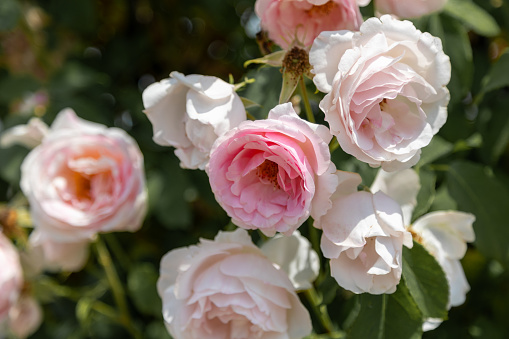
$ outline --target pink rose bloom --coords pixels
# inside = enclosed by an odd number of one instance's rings
[[[45,256],[54,260],[71,261],[70,266],[73,270],[82,265],[87,242],[93,239],[98,232],[127,231],[133,232],[139,229],[145,215],[147,199],[142,155],[134,140],[125,131],[115,128],[110,128],[78,118],[72,110],[67,109],[59,113],[42,143],[28,154],[21,167],[21,188],[29,201],[34,228],[30,239],[33,245],[41,245]]]
[[[158,291],[163,301],[163,315],[168,332],[176,339],[218,339],[222,338],[255,339],[293,339],[302,338],[310,334],[312,329],[310,317],[306,309],[301,303],[286,273],[276,268],[253,243],[246,230],[238,229],[233,232],[220,232],[213,241],[202,239],[198,245],[173,250],[166,254],[161,261],[160,276],[157,285]]]
[[[247,119],[245,109],[240,98],[236,93],[233,85],[229,84],[218,78],[210,76],[194,75],[185,76],[177,72],[172,72],[169,78],[148,86],[143,93],[143,102],[147,116],[153,125],[154,141],[158,144],[164,146],[172,146],[176,148],[175,153],[180,160],[181,168],[198,169],[204,169],[208,162],[211,146],[218,137]]]
[[[401,18],[415,18],[423,16],[440,10],[444,7],[448,0],[407,0],[403,1],[399,0],[375,0],[375,7],[378,12],[385,14],[391,14]]]
[[[18,253],[8,238],[6,238],[0,230],[0,337],[2,337],[1,326],[7,319],[10,310],[16,302],[20,294],[23,283],[23,274]]]
[[[244,122],[218,139],[212,148],[209,166],[207,170],[212,190],[218,202],[226,211],[236,225],[248,229],[259,229],[268,236],[273,236],[277,231],[289,235],[299,227],[310,215],[317,221],[332,205],[329,199],[337,184],[334,165],[331,161],[328,143],[332,137],[325,126],[310,123],[298,117],[290,103],[277,106],[269,112],[268,119]]]
[[[362,22],[362,17],[360,13],[359,8],[355,0],[257,0],[255,4],[255,11],[261,21],[261,25],[262,29],[268,32],[268,37],[284,49],[288,49],[291,45],[298,44],[308,47],[312,45],[314,39],[323,31],[341,30],[343,29],[354,30],[358,30]]]
[[[355,293],[362,293],[379,294],[395,292],[401,277],[402,269],[402,245],[412,248],[413,244],[411,234],[405,228],[401,208],[396,202],[382,192],[378,192],[374,194],[364,191],[357,191],[357,186],[362,182],[359,174],[338,171],[339,186],[332,197],[332,207],[325,216],[321,218],[320,226],[323,230],[321,242],[321,247],[324,257],[330,259],[331,274],[336,280],[340,286]]]
[[[320,103],[320,107],[324,112],[332,133],[336,136],[343,150],[374,167],[380,166],[388,172],[411,167],[416,164],[420,157],[421,148],[427,146],[434,135],[446,121],[449,92],[446,86],[450,79],[451,67],[449,59],[443,52],[440,39],[417,30],[410,21],[399,21],[385,14],[380,18],[371,18],[362,24],[359,32],[355,33],[347,31],[331,32],[323,32],[315,41],[311,49],[309,59],[315,75],[314,82],[319,90],[328,93]]]

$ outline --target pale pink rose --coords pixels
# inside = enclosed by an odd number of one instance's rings
[[[153,140],[158,144],[164,146],[172,146],[176,148],[175,153],[180,160],[180,166],[184,168],[203,170],[208,162],[210,150],[212,145],[218,137],[247,119],[245,109],[240,98],[236,93],[233,85],[229,84],[218,78],[210,76],[194,75],[185,76],[177,72],[172,72],[168,78],[150,85],[143,92],[143,102],[147,116],[153,125]]]
[[[314,82],[319,90],[328,93],[320,103],[320,107],[324,112],[332,132],[337,138],[343,150],[374,167],[380,166],[388,172],[411,167],[420,159],[421,148],[426,146],[446,121],[449,92],[446,86],[450,79],[451,67],[449,59],[443,52],[440,39],[417,30],[410,21],[399,21],[385,14],[380,18],[371,18],[362,24],[359,32],[355,33],[347,31],[331,32],[323,32],[315,41],[311,49],[309,59],[315,75]]]
[[[448,0],[407,0],[403,1],[399,0],[374,0],[376,11],[385,14],[389,14],[394,15],[401,18],[415,18],[423,16],[440,10],[444,7]]]
[[[8,238],[4,236],[0,228],[0,326],[7,320],[9,312],[16,302],[20,294],[23,283],[23,275],[21,266],[19,256],[15,248]],[[0,331],[0,337],[2,337],[1,329]]]
[[[22,339],[26,338],[35,332],[39,327],[42,321],[42,311],[41,307],[35,299],[29,296],[22,295],[10,310],[9,315],[9,330],[18,338]]]
[[[167,329],[175,339],[214,339],[227,338],[250,339],[283,339],[302,338],[310,334],[312,329],[310,317],[307,311],[300,301],[286,273],[276,268],[253,243],[246,230],[238,229],[233,232],[220,232],[213,241],[202,239],[198,245],[173,250],[166,254],[161,261],[160,276],[157,285],[158,291],[163,301],[163,315]]]
[[[374,194],[364,191],[357,192],[357,187],[362,181],[358,174],[338,171],[339,186],[332,197],[332,208],[321,219],[320,226],[323,230],[321,242],[321,248],[324,256],[330,259],[331,274],[336,280],[340,286],[355,293],[369,293],[373,294],[394,293],[401,277],[402,267],[402,246],[413,247],[411,233],[405,230],[401,208],[396,202],[382,192],[378,192]]]
[[[290,103],[277,106],[269,112],[268,119],[244,122],[218,139],[212,149],[209,165],[207,169],[212,190],[218,202],[226,211],[236,225],[248,229],[259,229],[268,236],[273,236],[277,231],[289,235],[295,230],[311,215],[316,221],[331,207],[330,197],[336,186],[335,165],[331,162],[328,144],[332,137],[328,129],[322,125],[313,124],[299,118]]]
[[[475,236],[472,225],[475,220],[475,216],[471,214],[457,211],[437,211],[425,215],[416,220],[411,226],[411,230],[418,235],[418,239],[427,250],[433,255],[444,271],[449,284],[449,296],[448,307],[462,305],[466,298],[466,294],[470,289],[460,262],[467,250],[467,242],[474,242]],[[424,330],[431,330],[437,327],[441,322],[441,320],[432,318],[427,321],[424,326]]]
[[[73,244],[76,251],[82,253],[84,242],[92,240],[98,232],[135,231],[139,229],[145,215],[147,199],[142,155],[134,140],[122,130],[93,123],[78,118],[72,110],[67,109],[59,113],[43,141],[27,155],[21,167],[21,187],[30,204],[31,215],[35,229],[31,236],[35,245],[48,244],[42,246],[45,255],[56,259],[54,253],[60,253],[63,261],[74,260],[69,256],[73,251]],[[78,260],[81,254],[76,254],[74,259]],[[62,246],[53,247],[57,243]]]
[[[342,30],[342,29],[357,30],[362,22],[362,17],[360,13],[359,8],[355,0],[257,0],[255,4],[255,12],[260,19],[262,29],[268,32],[268,37],[284,49],[296,44],[301,46],[308,47],[312,45],[314,39],[323,31]]]

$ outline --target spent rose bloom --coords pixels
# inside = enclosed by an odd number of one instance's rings
[[[319,225],[323,230],[321,242],[321,248],[324,256],[330,259],[331,274],[342,287],[355,293],[362,293],[367,292],[372,294],[393,293],[396,289],[401,277],[402,269],[402,246],[413,247],[412,236],[404,227],[401,208],[396,202],[382,192],[372,193],[364,191],[357,191],[357,186],[362,182],[359,174],[338,171],[339,186],[332,197],[332,208],[322,217]]]
[[[87,244],[98,232],[127,231],[133,232],[139,229],[145,215],[147,199],[142,155],[134,140],[122,130],[105,126],[80,119],[70,108],[59,113],[41,144],[32,150],[23,161],[21,168],[21,188],[29,201],[34,230],[30,236],[31,245],[42,247],[45,256],[54,262],[67,262],[68,269],[73,270],[79,269],[86,257]]]
[[[180,160],[181,167],[192,169],[204,169],[208,162],[211,146],[218,137],[247,119],[245,109],[240,98],[236,93],[233,86],[216,77],[197,75],[186,75],[173,71],[168,78],[150,85],[144,91],[142,95],[146,114],[153,126],[153,140],[158,144],[164,146],[172,146],[176,148],[175,153]]]
[[[340,30],[344,29],[353,30],[357,30],[362,22],[362,17],[360,13],[359,8],[355,0],[257,0],[255,4],[255,12],[260,19],[262,29],[268,32],[268,37],[284,49],[286,49],[296,43],[306,47],[311,46],[315,38],[323,31]]]
[[[312,328],[309,314],[300,301],[286,273],[276,268],[253,243],[246,230],[238,229],[233,232],[220,232],[213,241],[202,239],[198,245],[173,250],[166,254],[161,261],[160,276],[157,285],[158,291],[163,301],[163,315],[167,329],[175,339],[229,338],[260,339],[298,339],[310,334]]]
[[[343,150],[374,167],[380,166],[388,172],[411,167],[419,161],[421,148],[427,146],[434,135],[446,121],[449,92],[446,86],[450,80],[451,68],[449,57],[443,53],[440,39],[417,30],[410,21],[399,21],[385,14],[380,18],[371,18],[362,24],[360,31],[356,33],[348,31],[324,32],[316,39],[311,49],[309,57],[310,63],[313,67],[314,81],[319,90],[327,93],[320,105],[330,126],[332,132],[337,138]]]
[[[448,0],[407,0],[403,1],[399,0],[374,0],[376,10],[381,13],[394,15],[401,18],[415,18],[435,12],[440,10],[444,7]]]
[[[317,220],[330,208],[331,204],[329,199],[337,184],[334,165],[331,161],[328,143],[332,137],[325,126],[310,123],[298,117],[290,103],[277,106],[269,112],[268,119],[244,122],[218,139],[212,148],[209,165],[207,169],[212,190],[218,202],[226,211],[236,225],[248,229],[259,229],[268,236],[273,236],[277,231],[289,235],[295,230],[310,216]]]
[[[18,253],[13,245],[10,241],[0,230],[0,337],[2,337],[1,329],[2,325],[8,320],[9,311],[16,303],[20,294],[23,283],[23,274]]]
[[[444,271],[449,284],[449,296],[448,307],[462,305],[466,298],[466,293],[471,289],[467,281],[460,261],[465,255],[467,248],[466,242],[474,242],[475,236],[472,225],[475,220],[475,216],[471,214],[457,211],[437,211],[425,215],[416,220],[411,226],[411,231],[417,234],[417,238],[428,251],[429,253],[433,255]],[[441,322],[441,320],[431,318],[424,325],[424,330],[431,330],[437,327]]]

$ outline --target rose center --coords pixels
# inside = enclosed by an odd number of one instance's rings
[[[85,200],[83,199],[89,200],[91,199],[90,190],[91,190],[91,186],[90,179],[84,176],[83,174],[76,172],[73,171],[72,178],[74,182],[75,193],[76,197],[80,200]]]
[[[334,9],[338,7],[338,4],[333,1],[330,1],[322,5],[316,6],[315,4],[313,7],[306,11],[309,16],[318,16],[316,17],[322,16],[326,16],[330,14]]]
[[[269,160],[265,160],[262,164],[257,167],[257,175],[262,181],[266,181],[272,183],[275,188],[280,188],[278,181],[278,166],[276,163]]]
[[[388,107],[388,102],[386,98],[385,98],[379,103],[380,109],[381,111],[385,111]]]

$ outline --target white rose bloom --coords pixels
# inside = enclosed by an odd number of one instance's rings
[[[405,230],[401,208],[396,202],[380,191],[375,194],[363,191],[358,192],[357,187],[362,181],[358,174],[338,171],[339,186],[331,198],[333,206],[320,221],[320,226],[323,230],[321,248],[324,256],[330,259],[331,273],[340,286],[355,293],[369,293],[373,294],[394,293],[401,277],[402,267],[402,245],[412,248],[413,244],[411,234]]]
[[[446,121],[449,92],[446,86],[450,79],[451,68],[449,57],[443,53],[441,40],[418,30],[411,22],[395,20],[387,14],[379,18],[370,18],[361,25],[360,32],[343,31],[323,32],[316,39],[310,51],[309,60],[315,74],[314,83],[320,91],[328,93],[320,103],[320,108],[325,112],[325,118],[343,150],[374,167],[380,166],[388,172],[411,167],[416,164],[420,157],[421,148],[426,146]]]
[[[197,75],[186,75],[173,71],[168,78],[150,85],[145,90],[142,95],[145,112],[153,126],[153,141],[162,146],[172,146],[176,148],[175,153],[181,161],[181,167],[192,169],[204,169],[209,160],[209,154],[214,141],[224,133],[237,126],[246,119],[245,109],[240,98],[236,93],[233,86],[216,77]]]
[[[158,292],[163,302],[163,317],[167,328],[174,339],[217,339],[224,338],[253,339],[298,339],[309,335],[312,329],[311,320],[308,312],[295,292],[294,287],[285,272],[277,268],[252,242],[246,230],[238,229],[233,232],[220,232],[213,241],[202,239],[198,245],[175,249],[167,253],[161,261],[160,276],[157,284]]]

